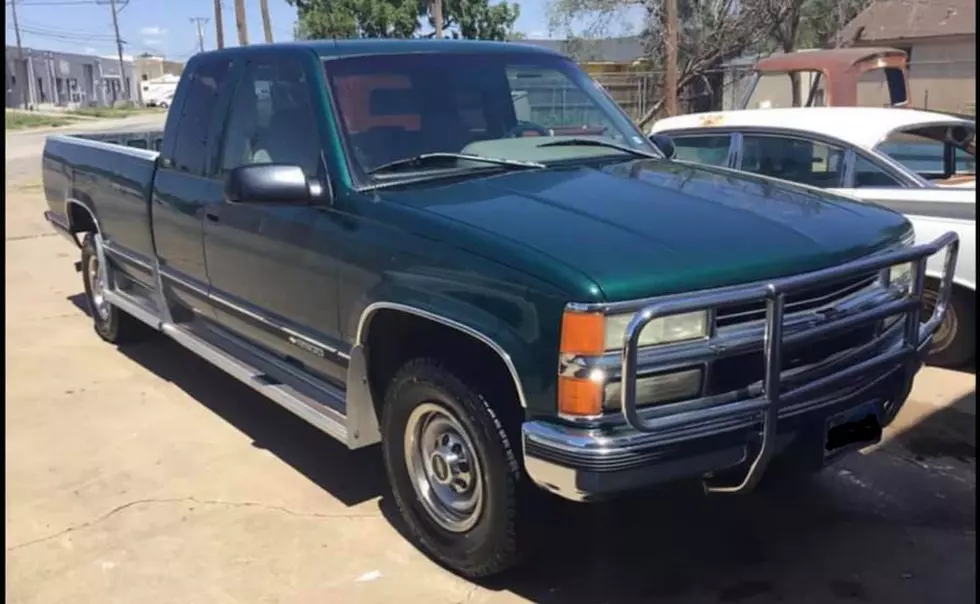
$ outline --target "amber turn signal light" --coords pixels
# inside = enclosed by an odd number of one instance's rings
[[[564,354],[593,355],[600,355],[604,353],[605,343],[605,318],[602,314],[565,311],[562,318],[560,352]]]
[[[560,375],[558,383],[558,404],[559,412],[565,415],[586,416],[591,416],[600,414],[602,410],[604,384],[587,378],[577,378]]]

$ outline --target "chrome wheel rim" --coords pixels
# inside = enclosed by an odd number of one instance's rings
[[[939,324],[933,337],[930,349],[933,352],[945,349],[952,340],[957,328],[957,318],[951,303],[947,308],[945,317]],[[923,323],[927,321],[933,312],[938,301],[938,292],[929,289],[923,290],[921,320]]]
[[[88,277],[90,286],[92,306],[100,319],[105,320],[109,319],[110,308],[109,304],[105,297],[107,281],[107,274],[97,257],[94,255],[89,258]]]
[[[482,512],[484,496],[482,470],[472,442],[460,423],[442,406],[432,403],[423,403],[412,412],[406,425],[404,443],[406,465],[416,495],[431,518],[440,526],[448,531],[459,533],[471,529],[479,519]]]

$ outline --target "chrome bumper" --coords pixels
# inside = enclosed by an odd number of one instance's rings
[[[904,403],[927,346],[948,311],[959,241],[951,231],[929,244],[879,254],[825,270],[754,285],[655,301],[639,309],[627,328],[621,358],[621,415],[618,421],[582,426],[569,421],[535,420],[525,422],[522,428],[525,464],[529,476],[541,487],[572,500],[587,500],[678,478],[706,476],[731,468],[747,468],[741,481],[731,485],[705,484],[707,492],[734,493],[753,490],[773,457],[794,441],[806,444],[817,431],[823,439],[824,421],[833,414],[861,405],[871,405],[884,428],[893,420]],[[764,378],[739,396],[708,397],[638,409],[635,398],[640,334],[646,325],[658,317],[752,302],[766,302],[762,343]],[[912,275],[909,293],[844,313],[825,312],[814,322],[786,321],[784,314],[787,294],[878,270],[883,279],[890,266],[912,262]],[[866,327],[897,315],[901,319],[866,344],[806,368],[783,370],[783,348]],[[664,364],[708,362],[736,351],[709,340],[663,351]],[[946,254],[938,301],[930,318],[922,323],[920,313],[927,258],[945,249]],[[821,456],[822,464],[835,457]],[[642,353],[649,360],[649,348]]]

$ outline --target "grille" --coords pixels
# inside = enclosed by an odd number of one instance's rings
[[[845,334],[785,347],[782,351],[782,370],[786,371],[822,361],[837,353],[864,345],[872,341],[876,335],[876,326],[870,325],[853,330]],[[721,358],[713,363],[708,385],[708,394],[712,395],[742,390],[763,379],[764,367],[763,353],[759,351]]]
[[[787,296],[785,307],[786,314],[815,309],[841,300],[871,285],[877,277],[877,271],[871,273],[830,284],[825,284],[805,290],[799,291]],[[722,327],[763,320],[766,312],[765,302],[724,306],[717,309],[716,322],[717,327]]]

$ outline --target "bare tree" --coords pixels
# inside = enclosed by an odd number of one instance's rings
[[[761,5],[767,0],[678,0],[677,56],[678,64],[675,91],[678,96],[683,96],[684,91],[696,83],[706,81],[706,75],[717,69],[724,63],[762,45],[771,32],[766,9]],[[639,6],[645,14],[641,34],[645,42],[647,54],[654,65],[664,65],[667,16],[663,0],[553,0],[548,9],[552,33],[561,32],[582,48],[589,48],[588,40],[606,37],[617,24],[628,23]],[[639,126],[645,126],[664,110],[665,94],[639,119]],[[583,23],[580,34],[576,34],[572,25]],[[576,41],[585,38],[585,43]]]

